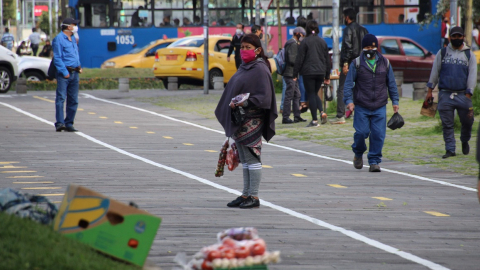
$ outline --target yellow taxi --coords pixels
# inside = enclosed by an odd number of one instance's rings
[[[158,49],[164,48],[173,43],[176,39],[159,39],[151,42],[145,46],[139,48],[135,48],[128,53],[123,55],[118,56],[107,60],[101,65],[101,68],[152,68],[155,58],[155,54]]]
[[[204,40],[203,36],[191,36],[185,38],[179,39],[166,48],[158,50],[153,68],[154,75],[163,81],[166,88],[168,83],[168,77],[178,77],[178,84],[182,83],[201,84],[204,78]],[[210,87],[213,87],[213,77],[223,77],[225,85],[234,74],[237,71],[233,53],[230,62],[227,61],[227,56],[232,38],[228,36],[209,36],[209,75]],[[269,59],[273,71],[276,70],[273,59]]]

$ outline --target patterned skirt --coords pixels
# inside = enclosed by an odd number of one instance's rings
[[[248,147],[252,149],[253,153],[259,157],[261,156],[262,137],[264,121],[263,117],[247,118],[242,125],[232,137],[235,141],[235,142]]]

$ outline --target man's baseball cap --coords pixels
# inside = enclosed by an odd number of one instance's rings
[[[302,27],[297,27],[293,30],[293,34],[295,34],[299,33],[304,35],[305,37],[306,33],[306,32],[304,28]]]
[[[459,26],[454,26],[456,27],[451,28],[450,32],[450,36],[452,36],[456,34],[458,34],[464,36],[464,32],[463,28]]]
[[[73,24],[77,25],[77,23],[78,25],[80,21],[78,20],[76,20],[72,18],[65,18],[67,19],[63,20],[62,24],[68,25]]]

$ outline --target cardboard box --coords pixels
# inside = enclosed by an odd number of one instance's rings
[[[152,215],[147,212],[119,202],[81,186],[69,185],[64,197],[58,213],[54,221],[54,229],[68,237],[75,239],[89,245],[93,248],[112,256],[120,260],[126,261],[139,266],[143,266],[161,222],[161,218]]]

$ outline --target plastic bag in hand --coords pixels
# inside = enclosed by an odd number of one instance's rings
[[[392,129],[393,130],[400,128],[404,125],[404,121],[402,116],[398,113],[394,113],[394,114],[388,122],[387,124],[388,128]]]

